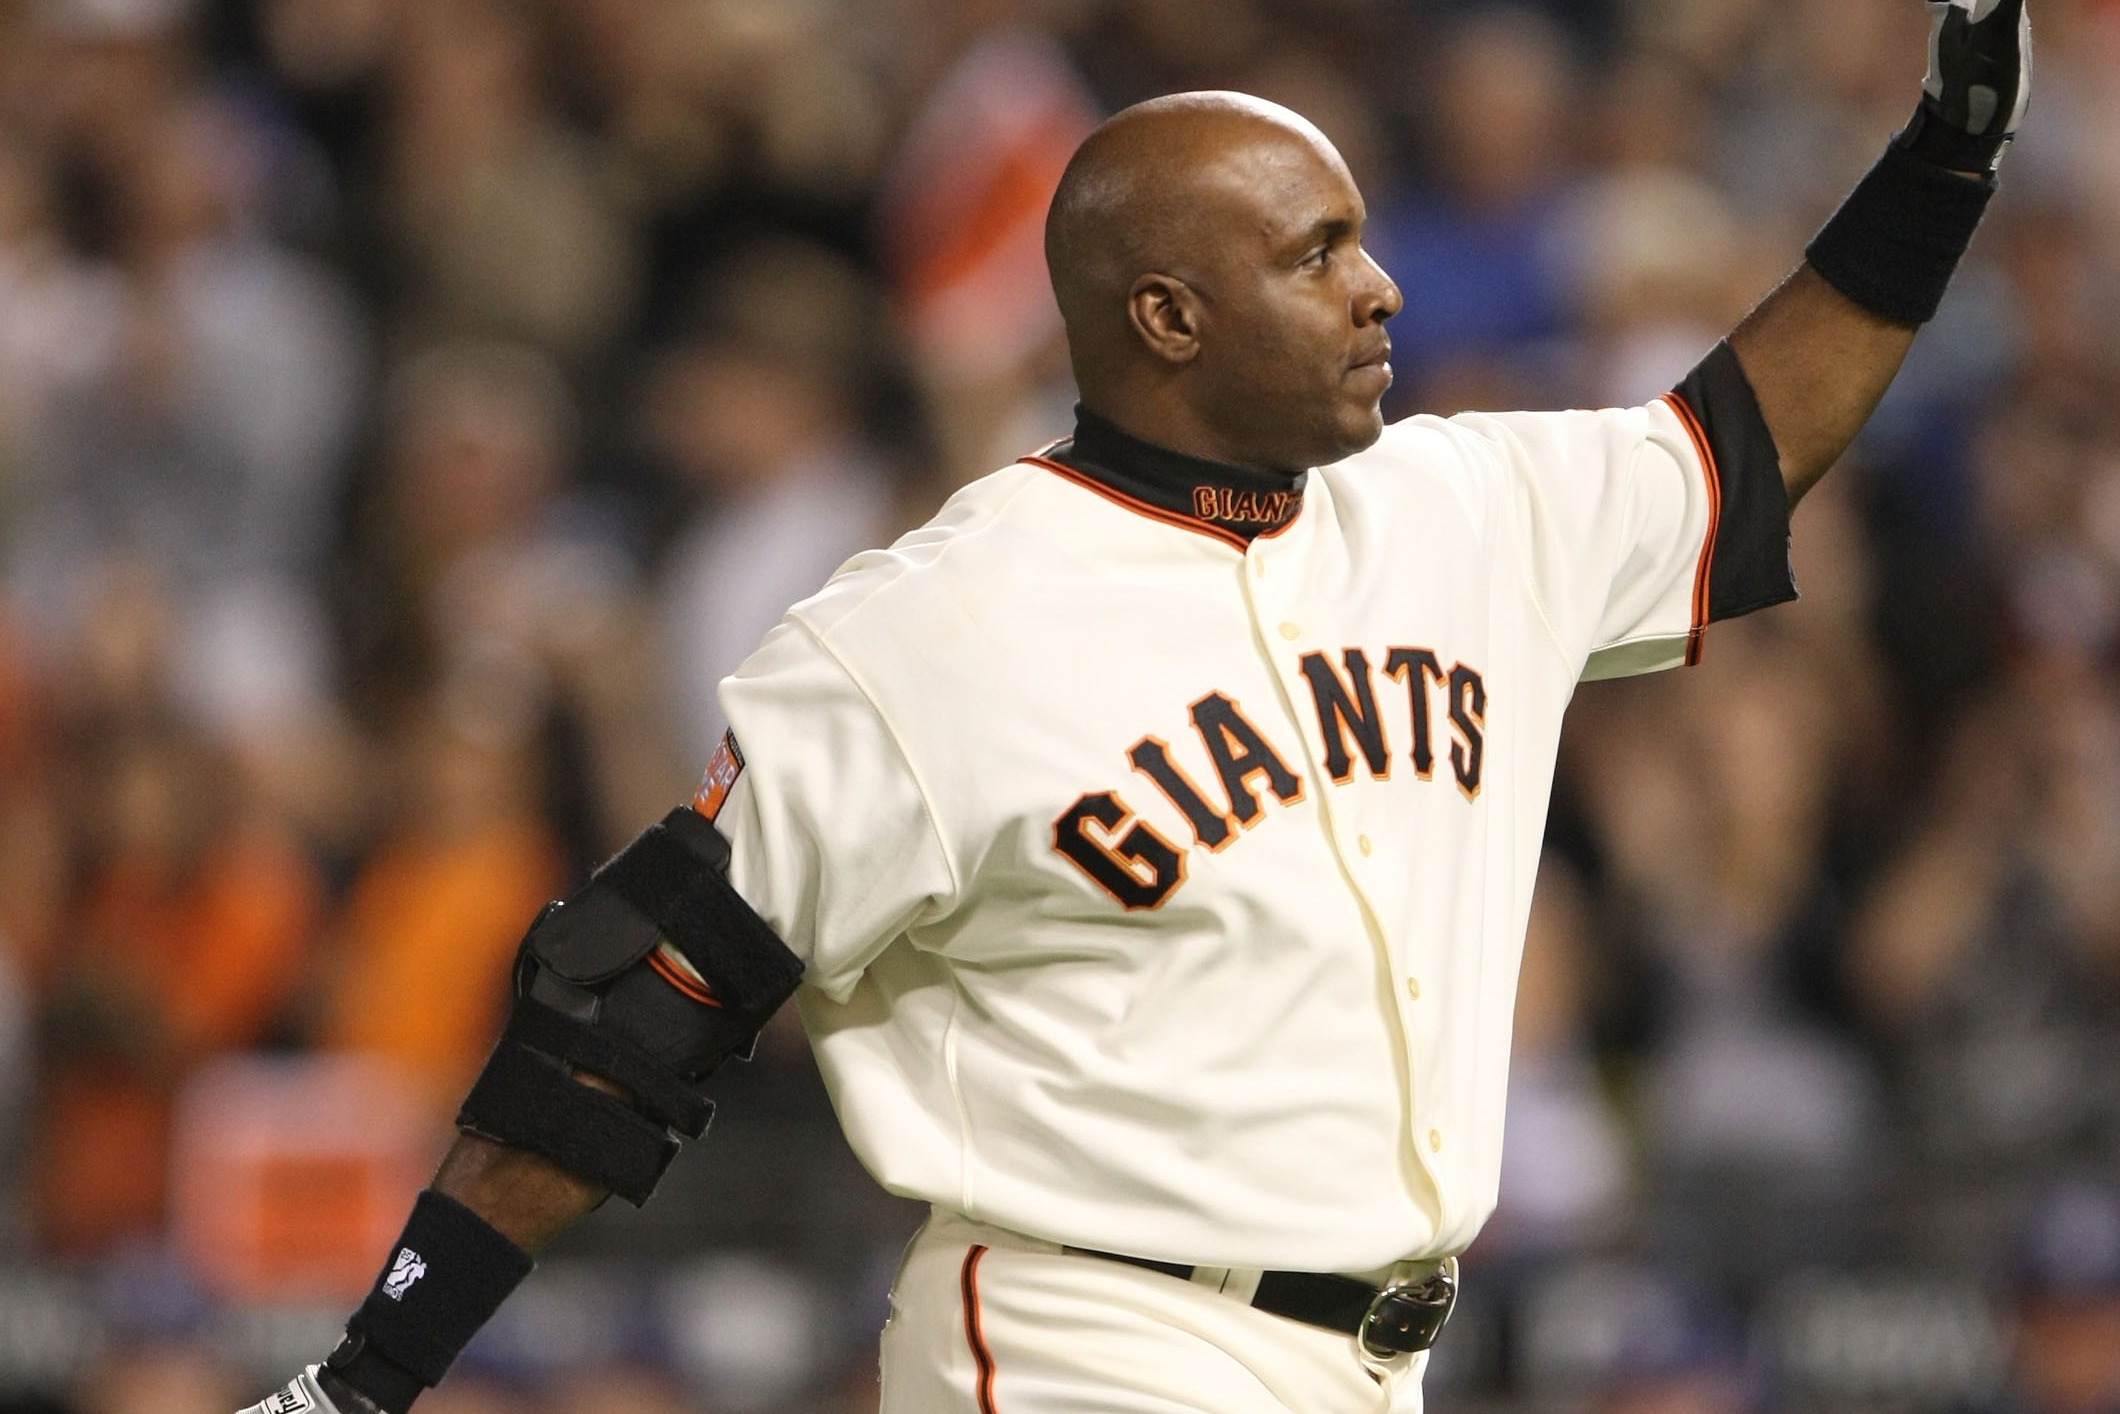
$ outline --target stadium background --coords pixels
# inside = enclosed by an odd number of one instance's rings
[[[433,1157],[502,1002],[507,958],[534,907],[687,792],[719,729],[708,684],[847,552],[918,520],[948,487],[1067,430],[1070,398],[1035,235],[1056,166],[1098,113],[1179,86],[1237,86],[1298,107],[1340,143],[1371,201],[1373,250],[1403,286],[1395,411],[1629,403],[1663,390],[1781,273],[1915,99],[1925,20],[1910,0],[717,0],[0,0],[0,1410],[225,1414],[327,1347]],[[1869,433],[1796,519],[1800,605],[1713,632],[1701,669],[1581,692],[1567,739],[1520,1012],[1503,1197],[1429,1381],[1438,1411],[1977,1411],[2088,1414],[2120,1407],[2120,4],[2035,0],[2041,67],[2028,129],[1966,270]],[[722,1115],[644,1214],[604,1210],[564,1241],[423,1412],[846,1414],[874,1408],[873,1336],[909,1208],[875,1192],[844,1152],[796,1029],[777,1023],[755,1063],[725,1077]]]

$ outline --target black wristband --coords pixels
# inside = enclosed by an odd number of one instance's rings
[[[531,1257],[469,1208],[431,1189],[421,1192],[388,1264],[348,1325],[349,1340],[331,1362],[335,1372],[385,1408],[401,1407],[402,1387],[369,1389],[360,1382],[364,1370],[384,1384],[395,1385],[390,1366],[428,1388],[438,1383],[458,1354],[535,1265]]]
[[[1947,170],[1907,151],[1896,139],[1806,249],[1806,259],[1830,285],[1855,303],[1897,324],[1918,325],[1931,319],[1996,187],[1992,177],[1976,178]]]

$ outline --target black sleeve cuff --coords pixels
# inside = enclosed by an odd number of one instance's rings
[[[1789,560],[1789,506],[1777,450],[1750,384],[1728,342],[1720,343],[1673,391],[1672,398],[1701,449],[1717,498],[1704,598],[1703,623],[1729,619],[1798,597]]]

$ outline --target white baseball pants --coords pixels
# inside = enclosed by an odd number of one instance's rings
[[[1214,1288],[1121,1263],[1062,1252],[1057,1246],[936,1209],[909,1246],[898,1273],[882,1343],[882,1414],[1420,1414],[1426,1353],[1377,1360],[1352,1337],[1256,1310]]]

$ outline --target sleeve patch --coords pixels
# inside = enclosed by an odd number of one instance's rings
[[[726,800],[728,793],[742,773],[745,763],[732,731],[726,731],[707,766],[692,801],[693,810],[711,822],[716,819]]]

